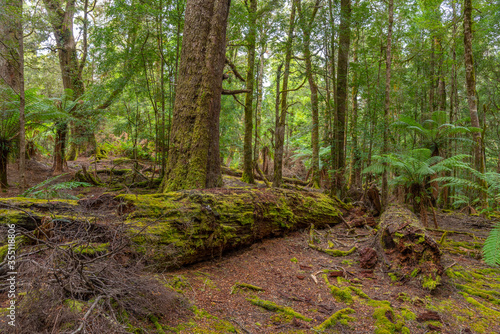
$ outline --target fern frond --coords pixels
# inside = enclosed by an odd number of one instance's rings
[[[486,263],[491,266],[496,266],[500,265],[500,223],[497,223],[494,227],[490,232],[487,238],[484,243],[482,251],[483,253],[483,258]]]

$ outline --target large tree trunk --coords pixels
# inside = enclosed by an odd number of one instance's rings
[[[73,27],[73,21],[76,10],[76,0],[67,0],[64,9],[61,2],[53,0],[44,0],[44,4],[46,9],[49,14],[49,21],[52,27],[58,51],[58,55],[64,90],[70,89],[72,92],[72,99],[76,101],[84,92],[84,85],[82,77],[82,73],[85,59],[80,63],[78,59],[77,50],[77,46],[74,38]],[[77,156],[89,143],[93,144],[95,143],[93,130],[88,122],[87,116],[78,113],[76,107],[75,110],[71,110],[77,120],[71,123],[71,133],[73,140],[71,144],[71,151],[69,155],[69,160],[74,160]],[[55,150],[61,149],[61,145],[54,145],[54,174],[58,174],[63,171],[65,160],[64,152]],[[56,137],[61,138],[67,135],[57,132]],[[85,48],[83,58],[85,58],[86,49]],[[58,132],[64,127],[60,126]]]
[[[347,91],[350,38],[351,4],[351,0],[341,0],[341,17],[339,35],[338,64],[337,76],[337,102],[335,131],[336,137],[335,143],[336,159],[335,168],[336,174],[335,176],[336,184],[335,188],[339,190],[340,194],[343,198],[345,186],[343,177],[345,166],[345,134],[347,107],[347,101],[348,89]]]
[[[464,20],[463,24],[464,30],[464,46],[465,52],[464,56],[465,60],[466,78],[467,96],[472,127],[481,128],[478,115],[478,104],[476,90],[476,82],[474,65],[472,45],[472,0],[464,0]],[[475,168],[484,174],[485,166],[482,150],[482,136],[480,132],[473,132]],[[487,198],[482,197],[483,201]],[[481,182],[483,181],[479,180],[477,181]],[[483,197],[484,193],[481,194]]]
[[[292,56],[293,35],[295,24],[295,20],[296,0],[292,1],[292,7],[290,16],[286,47],[283,81],[283,86],[281,94],[281,101],[279,98],[280,93],[278,88],[277,96],[278,94],[277,105],[276,107],[278,111],[280,101],[281,103],[281,110],[277,113],[275,125],[276,126],[275,137],[274,168],[273,187],[280,187],[282,184],[283,153],[284,148],[285,128],[287,110],[288,106],[287,98],[288,94],[288,84],[290,69],[290,64]]]
[[[225,51],[227,17],[229,12],[230,0],[188,0],[186,7],[185,25],[183,43],[172,123],[169,157],[166,173],[161,188],[163,192],[182,189],[209,188],[220,186],[222,182],[220,167],[219,136],[219,121]]]
[[[312,224],[319,229],[341,222],[339,215],[346,211],[346,206],[341,202],[323,194],[272,188],[257,190],[241,189],[218,189],[181,191],[160,195],[147,195],[143,196],[129,195],[119,196],[124,202],[121,206],[122,212],[128,214],[126,223],[130,225],[132,232],[145,227],[144,232],[135,236],[135,248],[145,254],[147,260],[165,267],[179,266],[212,258],[230,250],[248,246],[262,238],[281,236],[289,232],[307,228]]]
[[[256,34],[257,26],[256,28],[257,12],[257,0],[250,0],[250,4],[248,7],[248,16],[249,32],[247,38],[248,47],[247,62],[246,87],[247,91],[245,97],[245,111],[244,115],[245,121],[244,144],[244,164],[242,181],[249,183],[255,183],[253,176],[252,142],[253,118],[253,105],[254,83],[255,52],[256,50]]]
[[[386,69],[385,92],[384,117],[383,144],[382,154],[389,154],[389,139],[388,137],[389,125],[390,95],[391,89],[390,90],[391,74],[391,65],[392,57],[391,50],[393,23],[393,0],[389,0],[388,5],[388,28],[386,50]],[[388,177],[387,166],[385,166],[383,174],[382,187],[382,203],[383,207],[387,206],[388,202]]]
[[[13,95],[12,92],[20,97],[19,122],[5,121],[8,119],[12,119],[16,120],[17,117],[11,106],[6,106],[7,110],[1,110],[0,121],[4,125],[0,131],[0,189],[8,188],[7,175],[7,169],[8,159],[15,134],[19,131],[20,159],[20,165],[21,187],[24,187],[24,178],[25,172],[24,163],[25,159],[24,148],[25,144],[24,123],[24,105],[23,52],[22,9],[22,1],[18,0],[0,0],[0,103],[12,102]]]

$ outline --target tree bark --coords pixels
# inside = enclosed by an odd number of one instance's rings
[[[14,102],[14,94],[19,96],[20,101],[19,118],[13,123],[6,119],[16,120],[17,117],[16,112],[11,106],[7,105],[5,110],[1,110],[0,121],[3,125],[0,131],[0,189],[8,188],[7,168],[8,160],[12,147],[12,142],[19,132],[20,160],[20,182],[22,188],[24,186],[25,166],[24,168],[25,155],[24,108],[23,51],[22,10],[22,0],[0,0],[0,103],[5,103]]]
[[[51,25],[56,42],[64,90],[70,89],[72,92],[72,99],[75,100],[84,94],[84,85],[82,77],[82,73],[86,55],[86,35],[84,38],[84,49],[81,63],[78,59],[77,47],[73,31],[73,21],[76,10],[76,0],[67,0],[63,10],[63,3],[55,0],[43,0],[46,9],[49,14],[49,21]],[[88,115],[80,115],[76,107],[72,112],[77,120],[76,123],[71,122],[71,132],[73,141],[71,144],[71,151],[68,156],[70,160],[74,160],[80,151],[90,143],[95,144],[94,134],[88,123]],[[58,174],[62,172],[64,167],[65,159],[64,153],[54,151],[54,157],[61,157],[54,160],[53,173]],[[62,138],[67,136],[59,132],[56,137]],[[55,149],[60,149],[62,145],[55,145]],[[87,14],[87,7],[84,11],[85,18]],[[86,31],[86,22],[84,26]],[[87,6],[89,2],[85,2]]]
[[[297,1],[297,7],[301,21],[301,25],[303,34],[303,51],[305,60],[306,74],[310,89],[311,95],[311,103],[312,125],[311,135],[312,157],[312,185],[315,189],[320,187],[319,160],[319,112],[318,91],[318,87],[314,77],[312,65],[312,54],[310,49],[311,35],[312,30],[315,18],[319,8],[320,0],[316,0],[310,17],[307,22],[305,16],[302,11],[301,0]]]
[[[282,92],[279,91],[279,85],[277,93],[278,97],[276,108],[279,108],[279,102],[281,102],[281,108],[279,112],[276,116],[275,129],[275,141],[274,164],[274,168],[273,187],[280,187],[282,184],[282,173],[283,163],[284,145],[285,131],[286,117],[288,106],[287,98],[288,94],[288,83],[290,71],[290,66],[292,55],[293,37],[295,25],[296,0],[292,1],[292,7],[290,16],[288,32],[287,36],[283,80],[283,87]],[[281,99],[280,101],[279,97],[281,92]]]
[[[467,97],[471,121],[471,125],[477,128],[481,128],[479,120],[478,113],[475,72],[472,47],[472,8],[472,0],[464,0],[464,20],[463,24],[464,30],[464,52],[466,76]],[[481,148],[482,144],[481,132],[473,132],[475,168],[480,172],[484,172],[484,161]]]
[[[391,91],[390,87],[391,77],[391,60],[392,62],[391,50],[393,23],[393,0],[389,0],[388,5],[388,28],[386,50],[386,68],[385,91],[384,118],[383,141],[383,154],[389,154],[389,143],[388,139],[389,123],[390,99],[390,95]],[[387,165],[385,164],[384,168],[382,184],[382,203],[383,207],[386,207],[388,203],[388,179]]]
[[[335,177],[337,190],[342,197],[345,193],[345,182],[343,177],[345,166],[345,132],[347,117],[347,101],[348,89],[347,91],[350,38],[351,4],[351,0],[341,0],[341,16],[339,32],[339,39],[337,79],[337,106],[336,111],[337,117],[335,144],[336,152]]]
[[[247,62],[246,87],[247,91],[245,97],[245,109],[244,116],[245,120],[244,143],[244,161],[242,181],[253,184],[255,182],[253,176],[252,140],[253,124],[253,105],[254,83],[254,74],[256,45],[256,34],[257,26],[256,28],[257,12],[257,0],[249,0],[248,15],[249,32],[247,38],[248,47]]]
[[[182,189],[209,188],[220,186],[222,182],[220,167],[219,136],[219,117],[221,105],[221,99],[223,72],[225,56],[226,27],[230,4],[230,0],[187,0],[184,34],[173,115],[168,166],[160,190],[164,192]]]

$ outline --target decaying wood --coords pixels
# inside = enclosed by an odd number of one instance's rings
[[[441,251],[437,242],[429,235],[415,215],[405,208],[398,206],[390,206],[381,217],[378,232],[373,241],[372,246],[385,263],[388,270],[401,279],[419,278],[422,282],[423,286],[431,290],[435,288],[439,283],[444,270],[441,261]]]

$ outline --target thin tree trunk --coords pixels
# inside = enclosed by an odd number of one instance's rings
[[[338,193],[342,198],[345,193],[345,182],[343,177],[345,166],[345,131],[347,120],[347,100],[348,90],[347,86],[348,80],[349,49],[350,45],[350,32],[351,10],[351,0],[341,0],[341,14],[339,34],[338,66],[337,73],[337,106],[336,111],[337,115],[336,132],[336,163],[335,167],[336,175],[336,186]]]
[[[19,6],[19,15],[17,24],[19,48],[18,52],[19,62],[19,97],[20,101],[19,108],[19,178],[20,189],[24,189],[27,187],[26,180],[26,144],[25,121],[25,107],[26,103],[25,96],[24,64],[24,40],[22,23],[23,11],[22,9],[23,5],[23,0],[18,0]]]
[[[306,74],[310,89],[311,95],[312,128],[311,133],[312,159],[312,184],[314,188],[320,188],[319,159],[319,112],[318,87],[314,77],[312,66],[312,53],[310,49],[311,33],[316,15],[319,8],[320,0],[316,0],[309,21],[302,22],[303,42],[303,51],[305,60]],[[302,12],[301,1],[297,1],[297,8],[299,12],[299,16],[304,20],[305,18]]]
[[[472,127],[481,128],[478,115],[478,105],[476,87],[476,82],[474,64],[472,46],[472,0],[464,0],[464,20],[463,24],[464,32],[464,52],[466,75],[467,96]],[[473,132],[474,145],[473,147],[475,168],[481,173],[485,173],[485,166],[482,151],[482,137],[480,132]],[[486,194],[481,191],[481,199],[483,200],[483,204],[486,203]],[[481,179],[477,181],[484,183]]]
[[[256,50],[256,34],[257,26],[256,28],[257,12],[257,0],[250,0],[250,5],[248,6],[249,28],[249,32],[247,38],[248,47],[247,62],[246,88],[247,90],[245,98],[245,111],[244,115],[245,120],[244,145],[244,163],[242,181],[249,183],[255,183],[253,175],[252,143],[253,119],[253,105],[254,83],[255,52]]]
[[[264,70],[265,60],[264,54],[267,46],[262,44],[262,48],[259,59],[258,79],[257,96],[257,101],[255,117],[255,125],[254,144],[253,151],[254,155],[253,159],[255,164],[258,168],[259,152],[259,146],[258,146],[260,138],[259,133],[261,122],[262,103],[263,97]]]
[[[219,137],[219,119],[221,104],[222,83],[225,60],[225,48],[227,19],[229,11],[230,0],[187,0],[183,43],[172,123],[170,152],[165,176],[160,189],[165,192],[182,189],[209,188],[220,186],[222,182],[220,166]]]
[[[361,157],[360,150],[358,144],[358,100],[358,75],[357,71],[353,71],[352,78],[353,82],[352,87],[352,107],[351,130],[352,145],[351,154],[351,166],[350,187],[361,189]],[[353,51],[353,62],[356,64],[358,60],[357,54],[357,50],[359,35],[355,41],[355,45]]]
[[[393,0],[389,0],[388,5],[388,28],[386,50],[386,69],[385,92],[384,117],[383,142],[383,154],[389,154],[389,144],[388,137],[390,102],[390,96],[391,88],[390,90],[391,74],[391,50],[393,23]],[[384,208],[388,205],[388,179],[387,164],[385,164],[384,169],[382,183],[382,204]]]
[[[285,60],[283,78],[283,89],[281,95],[281,99],[280,101],[279,80],[278,76],[277,104],[276,108],[279,108],[279,104],[281,103],[281,110],[276,120],[274,166],[273,187],[280,187],[282,183],[283,153],[286,119],[288,104],[287,100],[288,92],[288,84],[291,60],[292,56],[293,36],[295,24],[296,0],[293,0],[289,23],[286,46]]]

